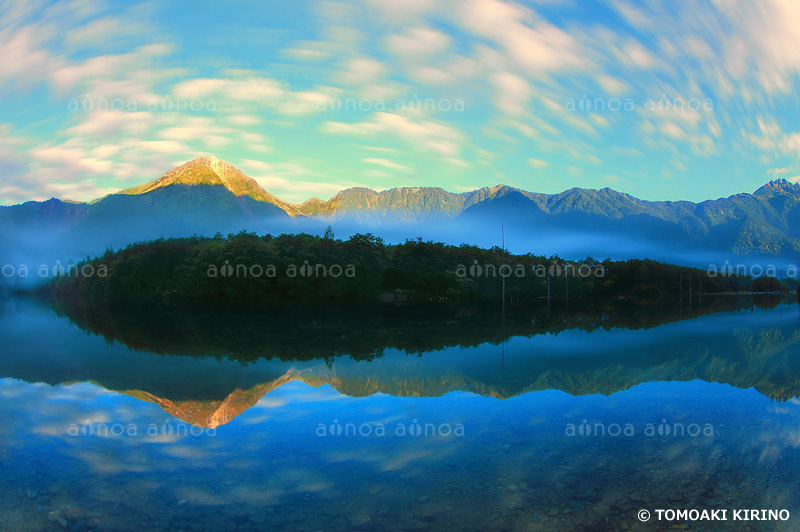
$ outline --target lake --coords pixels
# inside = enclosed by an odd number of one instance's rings
[[[800,313],[796,302],[721,298],[669,309],[618,302],[565,309],[462,307],[440,306],[310,305],[250,307],[105,307],[17,298],[0,302],[0,397],[0,530],[155,531],[528,531],[665,530],[681,525],[696,530],[798,530],[800,523]]]

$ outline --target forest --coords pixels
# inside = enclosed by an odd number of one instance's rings
[[[420,301],[485,301],[505,299],[511,302],[547,299],[630,298],[657,301],[676,301],[711,294],[788,290],[790,286],[775,279],[728,275],[648,260],[600,260],[590,257],[575,261],[553,256],[511,254],[500,247],[486,249],[464,244],[457,246],[418,239],[390,245],[374,234],[356,234],[345,240],[335,238],[329,227],[324,236],[304,234],[260,235],[246,231],[226,236],[174,238],[135,243],[117,251],[109,249],[101,256],[70,265],[49,285],[52,294],[96,300],[161,299],[221,301],[341,300]]]

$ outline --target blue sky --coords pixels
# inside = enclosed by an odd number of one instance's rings
[[[796,88],[800,71],[800,1],[766,0],[758,2],[629,0],[504,2],[500,0],[397,0],[213,2],[110,2],[95,0],[52,2],[20,0],[0,4],[0,205],[53,197],[85,201],[153,179],[197,155],[215,155],[234,164],[277,196],[297,203],[313,196],[327,198],[346,187],[440,186],[455,193],[501,183],[550,194],[574,187],[613,188],[645,199],[702,200],[751,191],[772,178],[800,179],[800,113]]]

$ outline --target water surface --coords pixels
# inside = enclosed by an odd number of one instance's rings
[[[99,310],[14,299],[3,304],[0,329],[5,344],[0,362],[0,469],[0,527],[4,530],[155,530],[310,530],[666,530],[681,523],[638,520],[641,509],[787,509],[789,521],[685,523],[688,528],[701,530],[797,530],[800,427],[800,325],[797,304],[764,309],[746,302],[706,304],[705,310],[606,307],[547,314],[542,310],[509,309],[505,322],[491,309],[264,308]]]

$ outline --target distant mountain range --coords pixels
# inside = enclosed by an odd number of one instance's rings
[[[565,256],[647,257],[678,262],[716,260],[738,256],[778,256],[794,261],[800,252],[800,187],[785,180],[771,181],[751,194],[744,193],[720,199],[694,203],[686,201],[644,201],[608,188],[598,190],[574,188],[558,194],[541,194],[501,185],[458,194],[431,187],[396,188],[379,192],[364,188],[345,189],[326,201],[316,197],[297,205],[272,195],[232,165],[215,157],[200,157],[168,172],[158,179],[84,204],[54,199],[0,208],[0,262],[6,264],[66,262],[101,253],[107,248],[162,237],[223,234],[245,230],[261,233],[304,232],[320,234],[329,223],[340,238],[356,232],[372,232],[396,241],[419,237],[450,242],[493,246],[499,244],[501,222],[511,246],[516,252],[558,253]]]

